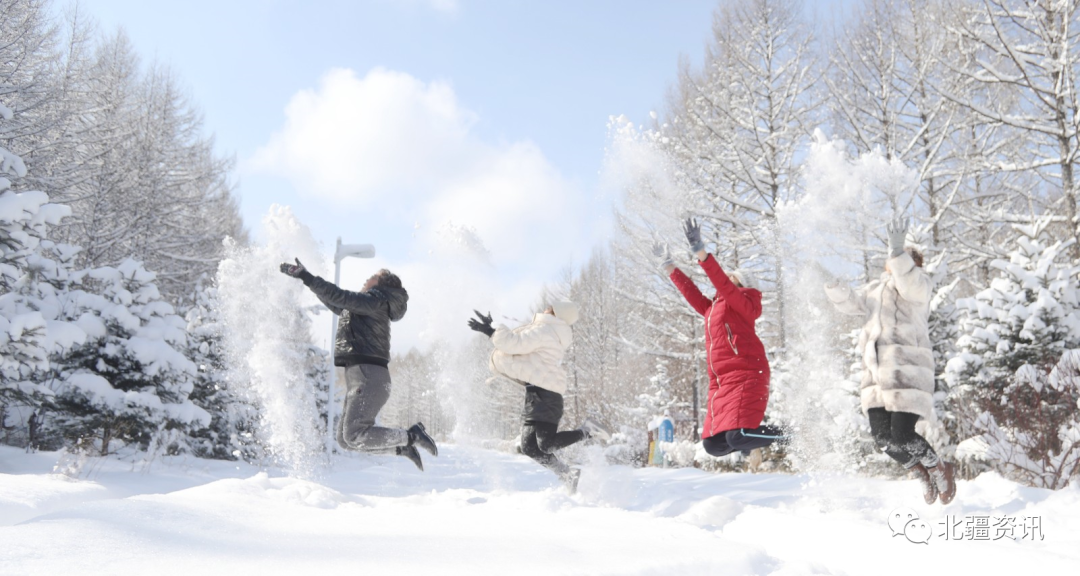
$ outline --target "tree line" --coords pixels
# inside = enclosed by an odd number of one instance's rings
[[[214,325],[212,278],[225,251],[223,240],[248,241],[234,194],[232,159],[215,152],[212,138],[204,136],[201,115],[175,75],[163,64],[143,64],[123,31],[103,34],[77,4],[60,13],[47,0],[0,0],[0,353],[0,440],[33,449],[66,447],[103,455],[122,447],[231,457],[252,419],[227,416],[243,409],[222,401],[221,372],[209,335]]]

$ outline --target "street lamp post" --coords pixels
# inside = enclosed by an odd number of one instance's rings
[[[337,239],[334,259],[335,267],[334,285],[340,287],[340,275],[341,261],[346,257],[371,258],[375,257],[375,247],[370,244],[342,244],[340,236]],[[333,366],[330,371],[327,411],[328,416],[327,427],[327,447],[328,453],[333,453],[336,442],[334,421],[336,414],[336,404],[334,400],[336,373],[336,366]],[[338,322],[337,314],[332,314],[332,328],[330,342],[331,357],[333,357],[335,347]]]

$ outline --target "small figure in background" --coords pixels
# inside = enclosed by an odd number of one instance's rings
[[[654,418],[649,424],[650,451],[649,452],[648,465],[667,467],[668,461],[661,443],[669,443],[674,442],[674,423],[670,415],[670,410],[665,410],[662,417]]]

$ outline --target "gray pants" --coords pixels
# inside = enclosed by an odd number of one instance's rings
[[[375,426],[376,417],[389,398],[391,387],[390,373],[386,367],[366,364],[345,367],[345,380],[347,388],[344,405],[337,432],[338,444],[347,449],[372,453],[392,453],[396,447],[408,445],[408,432],[402,429],[379,427]]]

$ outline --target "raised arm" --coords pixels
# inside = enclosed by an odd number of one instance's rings
[[[902,298],[910,302],[921,303],[928,303],[932,297],[933,287],[932,281],[922,268],[917,266],[911,255],[906,252],[904,248],[906,236],[910,225],[910,219],[897,217],[886,227],[889,241],[889,258],[886,265],[893,277],[897,290]]]
[[[309,278],[303,278],[305,285],[326,305],[333,310],[347,310],[354,314],[371,315],[387,305],[386,301],[367,293],[344,290],[320,277],[313,275]]]
[[[694,282],[684,273],[679,268],[674,268],[670,274],[669,277],[686,300],[699,314],[705,315],[711,306],[713,302],[703,295]]]
[[[317,298],[334,314],[340,316],[343,311],[341,308],[335,306],[329,302],[320,294],[316,294]]]
[[[708,255],[700,263],[706,274],[716,289],[719,297],[725,300],[728,307],[748,320],[753,321],[760,317],[762,310],[760,298],[753,298],[735,286],[716,260],[712,255]]]
[[[911,256],[906,252],[902,252],[900,255],[889,259],[887,265],[893,276],[897,290],[902,298],[910,302],[921,303],[929,303],[933,293],[933,282],[927,273],[921,268],[917,266]]]
[[[825,285],[825,291],[827,296],[839,312],[850,315],[864,315],[867,313],[866,299],[866,288],[861,288],[855,292],[847,284],[841,284],[838,280]]]

